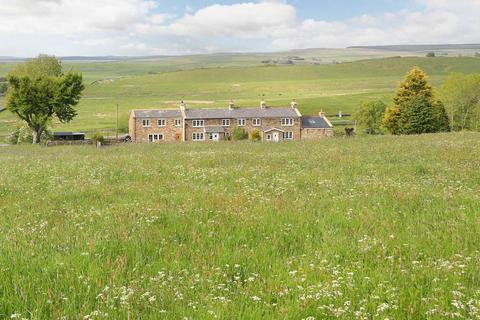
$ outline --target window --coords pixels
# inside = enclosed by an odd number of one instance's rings
[[[271,137],[272,139],[271,134],[267,134],[266,136],[266,140],[269,141],[271,141]]]
[[[253,126],[261,126],[261,119],[259,118],[253,118],[252,121]]]
[[[192,126],[195,127],[204,127],[204,120],[193,120],[192,122]]]
[[[150,119],[143,119],[142,122],[142,126],[145,127],[150,127]]]
[[[149,142],[155,142],[159,141],[164,140],[164,135],[162,134],[149,134],[148,139],[149,137]]]
[[[245,126],[246,122],[246,119],[238,119],[237,122],[238,126]]]
[[[158,127],[165,127],[166,125],[166,119],[158,119],[157,121]]]
[[[230,119],[222,119],[222,126],[230,126],[230,122],[231,123]]]
[[[178,126],[176,127],[181,126],[181,122],[182,124],[181,119],[175,119],[175,126]]]
[[[293,132],[285,132],[284,135],[284,139],[287,140],[293,140]]]
[[[294,124],[294,119],[292,118],[282,118],[281,121],[281,125],[284,126],[293,126]]]
[[[192,140],[195,141],[203,141],[204,139],[204,133],[202,132],[194,132],[192,135]]]

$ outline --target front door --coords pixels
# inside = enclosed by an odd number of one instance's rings
[[[279,142],[280,139],[279,132],[273,132],[272,134],[272,138],[273,142]]]
[[[210,138],[210,140],[215,141],[219,141],[220,137],[220,134],[218,133],[211,133]]]

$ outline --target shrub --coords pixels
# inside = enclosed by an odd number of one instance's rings
[[[33,139],[33,137],[32,130],[25,124],[19,124],[16,128],[9,133],[5,140],[8,144],[17,145],[15,144],[28,143],[32,143]],[[51,140],[52,135],[50,134],[52,133],[47,130],[45,130],[42,134],[40,140],[42,142],[47,142],[45,141]]]
[[[233,130],[232,135],[232,139],[237,141],[241,140],[245,140],[247,136],[245,130],[246,129],[241,128],[237,128]]]
[[[0,95],[2,95],[6,93],[8,89],[8,84],[5,82],[0,82]]]
[[[250,141],[260,141],[261,139],[261,135],[259,130],[255,129],[253,130],[249,133],[248,137]]]
[[[428,52],[426,55],[426,57],[430,58],[434,58],[436,56],[435,52]]]
[[[97,133],[94,134],[92,138],[92,140],[96,145],[99,142],[103,144],[105,140],[103,135],[102,134],[97,132]]]

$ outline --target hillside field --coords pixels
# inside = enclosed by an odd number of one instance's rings
[[[163,61],[84,62],[66,63],[64,68],[82,71],[88,87],[78,108],[78,117],[68,124],[53,123],[52,130],[77,130],[90,132],[99,131],[111,132],[115,126],[115,105],[119,104],[121,118],[124,123],[129,111],[135,108],[177,108],[181,99],[185,99],[189,107],[226,107],[232,98],[240,107],[257,107],[263,97],[272,106],[287,106],[294,97],[298,100],[301,113],[316,114],[322,109],[331,115],[340,111],[353,114],[363,102],[378,98],[390,103],[394,91],[407,72],[414,66],[418,65],[425,69],[434,85],[438,86],[447,75],[453,72],[475,73],[480,71],[480,58],[464,57],[448,57],[426,58],[413,57],[378,59],[320,65],[302,64],[290,66],[258,66],[259,57],[246,56],[216,60],[210,56],[206,56],[204,64],[199,59],[188,62],[188,57],[170,64]],[[0,140],[15,126],[16,118],[8,112],[2,112],[0,116]],[[6,74],[12,64],[0,65],[0,76]],[[189,70],[178,70],[184,68]]]
[[[0,318],[31,319],[446,319],[480,319],[480,170],[480,133],[454,133],[406,137],[387,136],[271,144],[239,143],[200,144],[126,145],[97,149],[93,147],[51,147],[17,146],[0,149]]]

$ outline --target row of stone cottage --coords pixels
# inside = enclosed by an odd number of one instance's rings
[[[229,140],[235,128],[242,128],[248,133],[257,129],[260,133],[262,141],[269,142],[277,142],[285,140],[307,140],[333,136],[333,126],[322,112],[317,116],[302,116],[295,101],[292,101],[291,106],[287,108],[270,108],[263,100],[259,108],[237,108],[232,101],[226,109],[202,109],[198,108],[188,109],[183,101],[182,101],[179,109],[169,110],[132,110],[129,119],[129,134],[133,142],[157,142],[214,141]]]

